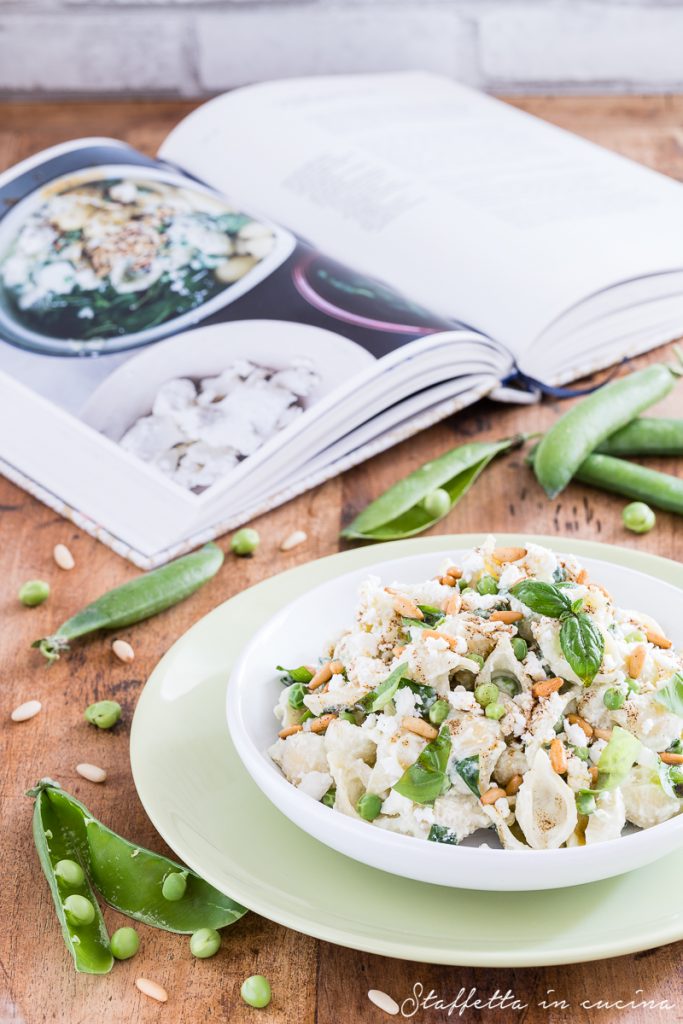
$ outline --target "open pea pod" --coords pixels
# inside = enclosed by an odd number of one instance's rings
[[[53,784],[44,791],[52,809],[95,887],[107,903],[128,916],[151,926],[178,933],[191,933],[201,928],[220,929],[233,923],[246,913],[246,909],[210,885],[193,872],[172,860],[131,843],[108,828],[92,816],[83,804]],[[179,899],[167,899],[161,891],[168,874],[180,873],[186,880],[185,891]]]
[[[112,969],[113,961],[107,930],[98,903],[87,876],[78,884],[68,884],[55,873],[55,866],[62,860],[74,861],[84,867],[78,845],[74,843],[70,828],[66,828],[49,795],[48,780],[44,780],[28,793],[35,797],[33,820],[33,835],[41,866],[47,878],[66,945],[73,958],[77,972],[93,974],[106,974]],[[67,918],[63,902],[71,895],[85,897],[95,910],[92,922],[85,924],[75,924]]]
[[[468,490],[494,457],[525,441],[523,434],[495,442],[474,442],[460,446],[427,463],[395,484],[362,511],[341,533],[344,538],[362,540],[385,541],[405,538],[424,531],[442,519]],[[436,489],[445,489],[450,499],[450,505],[443,514],[432,515],[421,502]]]

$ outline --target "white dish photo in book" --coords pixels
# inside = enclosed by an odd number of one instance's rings
[[[0,466],[3,472],[144,568],[153,566],[296,495],[484,396],[520,401],[683,334],[683,193],[680,184],[440,76],[406,73],[281,81],[239,89],[200,106],[173,130],[154,159],[110,138],[77,140],[38,154],[0,175]],[[233,138],[240,138],[240,160],[233,159]]]

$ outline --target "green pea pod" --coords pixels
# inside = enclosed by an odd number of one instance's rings
[[[566,487],[586,458],[608,437],[628,423],[649,407],[662,399],[672,390],[680,370],[661,364],[655,364],[608,384],[586,397],[562,416],[542,439],[534,456],[534,469],[537,479],[550,498],[554,497]]]
[[[72,860],[82,863],[78,846],[74,843],[70,830],[66,829],[49,796],[50,780],[44,780],[28,793],[35,798],[33,821],[33,835],[40,862],[50,888],[66,945],[73,958],[77,972],[93,974],[106,974],[112,969],[113,962],[108,933],[98,904],[87,875],[79,885],[66,884],[55,875],[55,867],[60,860]],[[64,908],[64,900],[74,893],[89,900],[95,911],[94,920],[88,924],[74,925],[67,918]]]
[[[521,435],[495,442],[475,442],[458,447],[427,463],[394,485],[368,506],[343,530],[341,535],[347,539],[383,541],[405,538],[419,533],[432,526],[446,515],[466,492],[494,457],[524,441],[525,437]],[[442,515],[431,514],[421,502],[436,489],[444,489],[450,497],[450,508]]]
[[[86,807],[52,783],[43,791],[70,842],[93,884],[107,903],[128,916],[151,926],[177,933],[191,933],[201,928],[219,929],[232,924],[246,913],[246,909],[223,894],[192,872],[170,859],[140,847],[119,836],[93,817]],[[176,872],[186,874],[187,883],[184,895],[179,900],[167,900],[162,893],[162,886],[167,875]]]
[[[608,437],[596,450],[598,453],[617,456],[674,456],[683,455],[683,419],[641,417],[634,420]]]
[[[683,481],[679,478],[613,456],[597,454],[587,457],[575,473],[575,479],[583,483],[636,500],[641,500],[652,506],[683,515]]]
[[[63,623],[52,636],[37,640],[32,644],[51,662],[59,658],[61,651],[68,650],[70,641],[102,629],[120,629],[144,620],[173,606],[191,595],[215,575],[223,563],[224,554],[215,543],[207,543],[201,549],[136,578],[106,593]]]

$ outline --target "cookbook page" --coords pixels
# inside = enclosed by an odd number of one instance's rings
[[[588,296],[626,280],[682,267],[683,189],[673,181],[497,101],[438,76],[413,73],[290,80],[247,87],[215,99],[191,114],[168,138],[160,152],[223,189],[229,184],[245,198],[339,257],[383,278],[445,315],[455,315],[506,344],[518,356],[550,323]],[[240,160],[235,161],[233,139],[240,139]]]

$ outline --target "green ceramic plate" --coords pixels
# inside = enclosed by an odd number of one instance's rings
[[[472,546],[484,538],[472,534],[405,541],[360,549],[317,561],[269,579],[218,607],[185,634],[159,663],[142,693],[133,722],[131,749],[133,775],[142,803],[159,833],[186,863],[217,887],[263,916],[310,935],[357,949],[390,956],[444,964],[501,967],[565,964],[629,953],[683,939],[683,888],[680,884],[681,854],[674,854],[634,873],[574,888],[534,893],[484,893],[446,888],[402,879],[360,864],[318,843],[282,816],[252,782],[232,748],[225,720],[225,692],[229,671],[242,645],[284,602],[332,576],[388,558]],[[683,566],[654,556],[599,544],[540,537],[539,541],[562,550],[622,564],[683,587]],[[524,536],[500,536],[503,544],[523,544]]]

